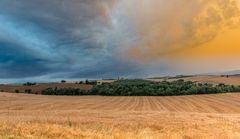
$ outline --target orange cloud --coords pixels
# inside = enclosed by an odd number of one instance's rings
[[[134,44],[128,51],[128,55],[133,58],[142,61],[148,61],[165,58],[174,58],[196,56],[196,55],[201,56],[201,54],[210,56],[215,55],[236,54],[240,54],[239,47],[240,47],[237,38],[240,34],[240,31],[236,30],[240,27],[240,18],[239,1],[235,0],[197,0],[193,1],[183,0],[182,1],[174,0],[167,1],[163,0],[153,0],[149,1],[139,0],[134,4],[136,4],[133,9],[128,9],[135,26],[140,36],[139,41]],[[227,34],[224,33],[225,30]]]

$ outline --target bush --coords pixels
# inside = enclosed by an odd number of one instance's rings
[[[32,93],[32,90],[31,89],[27,89],[23,92],[30,94]]]
[[[98,84],[97,83],[97,81],[91,81],[87,80],[86,79],[85,84],[94,85]]]
[[[45,95],[63,95],[72,96],[87,95],[87,92],[79,89],[69,88],[64,88],[60,89],[56,88],[52,89],[53,88],[48,88],[43,90],[42,89],[42,94]]]
[[[38,84],[36,83],[27,82],[27,83],[22,84],[25,86],[32,86]]]

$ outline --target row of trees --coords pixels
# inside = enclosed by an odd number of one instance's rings
[[[28,82],[23,84],[25,86],[30,86],[37,85],[37,83],[33,82],[35,83]]]
[[[207,83],[203,84],[201,83],[197,83],[189,81],[185,82],[184,80],[179,80],[171,82],[164,81],[162,82],[157,82],[142,80],[121,80],[115,82],[111,84],[107,84],[94,86],[92,90],[91,91],[92,94],[100,95],[115,96],[172,96],[183,95],[204,94],[212,94],[216,93],[233,92],[240,92],[240,86],[225,85],[225,84],[214,85]]]
[[[73,96],[84,95],[92,95],[115,96],[173,96],[183,95],[206,94],[213,94],[217,93],[234,92],[240,92],[240,86],[227,85],[223,84],[214,85],[207,83],[197,83],[189,81],[179,80],[171,82],[164,81],[162,82],[156,82],[144,80],[120,80],[109,84],[96,85],[95,84],[91,90],[87,91],[79,89],[69,88],[60,88],[62,89],[54,88],[50,88],[42,90],[41,94],[46,95],[69,95]],[[30,90],[25,90],[25,93],[32,93],[32,91]]]
[[[97,84],[97,81],[93,80],[93,81],[86,80],[84,81],[75,82],[75,84],[82,84],[95,85]],[[61,83],[66,83],[68,81],[65,80],[61,80]]]

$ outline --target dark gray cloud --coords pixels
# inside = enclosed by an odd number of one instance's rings
[[[115,77],[119,75],[128,75],[131,73],[137,73],[141,71],[139,67],[131,65],[130,63],[117,58],[114,43],[108,38],[109,32],[112,28],[112,21],[111,16],[112,8],[116,0],[40,0],[42,1],[37,0],[1,0],[0,3],[0,79],[15,78],[28,78],[42,76],[53,78],[77,78],[100,77]]]
[[[56,47],[63,45],[76,44],[77,42],[84,45],[86,47],[102,47],[103,43],[98,36],[105,31],[103,30],[111,26],[111,21],[109,18],[108,11],[111,7],[111,1],[108,2],[95,0],[88,1],[84,0],[55,0],[51,1],[45,0],[40,1],[36,0],[27,0],[19,1],[15,0],[11,1],[6,0],[2,0],[0,3],[1,15],[9,16],[16,19],[20,27],[27,28],[24,24],[32,24],[41,29],[45,33],[53,35],[57,40]],[[40,33],[39,31],[34,33]]]
[[[39,58],[34,55],[30,53],[27,53],[27,51],[17,44],[13,44],[8,42],[0,42],[0,67],[1,67],[0,72],[0,77],[3,78],[15,78],[28,77],[40,75],[45,74],[51,71],[51,69],[46,65],[51,63],[50,62],[40,58]]]

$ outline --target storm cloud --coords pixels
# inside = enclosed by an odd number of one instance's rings
[[[177,69],[172,69],[175,65],[168,62],[172,60],[164,58],[167,55],[171,55],[178,51],[192,47],[196,47],[212,40],[219,34],[222,28],[237,28],[239,24],[239,3],[235,0],[198,0],[194,1],[182,0],[184,1],[172,0],[168,1],[162,0],[152,0],[150,1],[140,0],[42,0],[0,0],[0,77],[2,80],[13,79],[44,78],[48,79],[59,78],[115,78],[119,76],[136,77],[140,77],[152,75],[171,74],[176,73]]]
[[[112,76],[118,76],[118,74],[128,74],[128,71],[136,71],[130,66],[125,66],[129,69],[119,68],[114,68],[119,64],[123,64],[123,62],[115,57],[113,57],[113,45],[108,37],[108,33],[112,26],[111,12],[115,2],[114,0],[93,0],[89,1],[83,0],[55,0],[51,1],[45,0],[41,1],[35,0],[25,0],[21,1],[15,0],[11,1],[5,0],[0,0],[0,59],[1,61],[0,78],[19,78],[35,76],[46,74],[50,76],[64,75],[64,77],[87,77],[91,74],[99,77],[111,74],[107,73],[110,69],[114,69],[115,73],[111,72]]]

